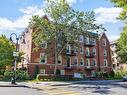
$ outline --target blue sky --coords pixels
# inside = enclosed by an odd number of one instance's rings
[[[29,17],[30,19],[32,15],[36,15],[37,14],[41,16],[44,15],[43,11],[42,9],[45,4],[44,0],[1,0],[0,7],[0,34],[4,34],[9,37],[9,35],[13,32],[19,34],[23,31],[25,27],[27,27],[29,21]],[[121,31],[122,26],[123,28],[123,23],[120,21],[116,20],[116,18],[119,14],[122,9],[118,8],[115,8],[113,4],[108,0],[67,0],[70,4],[75,10],[84,11],[91,11],[93,10],[96,14],[96,23],[103,24],[104,26],[107,30],[106,34],[110,40],[114,40],[118,38]]]

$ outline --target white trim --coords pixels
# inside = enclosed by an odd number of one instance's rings
[[[38,73],[42,74],[45,74],[45,69],[40,69],[40,72]],[[42,73],[42,72],[43,72],[44,73]]]
[[[96,54],[96,48],[93,48],[92,53],[94,53],[95,56]]]
[[[79,37],[79,42],[84,42],[84,37],[85,36],[81,35]]]
[[[60,54],[58,57],[58,61],[60,61],[61,61],[61,63],[59,64],[58,62],[58,66],[59,65],[63,64],[62,63],[62,56]],[[59,59],[60,57],[60,60]]]
[[[80,66],[84,66],[84,59],[82,58],[80,58],[79,65]],[[81,59],[83,64],[81,65],[81,63],[80,65]]]
[[[84,47],[82,45],[80,48],[80,54],[84,54]],[[81,51],[82,48],[82,53]]]
[[[90,59],[86,59],[86,66],[89,67],[90,67]],[[88,65],[87,63],[88,61]]]
[[[78,66],[78,58],[76,57],[74,57],[74,65]],[[77,59],[77,64],[75,64],[75,59]]]
[[[107,56],[107,51],[108,50],[104,49],[104,56]]]
[[[44,60],[46,61],[45,62],[41,62],[41,58],[45,56],[45,53],[40,53],[40,63],[42,64],[46,64],[47,62],[47,58],[46,56]]]
[[[104,67],[108,67],[107,59],[104,59]],[[105,62],[106,62],[106,63],[105,64]]]
[[[90,55],[90,51],[88,47],[86,47],[86,51],[85,54],[89,56]]]
[[[94,60],[95,61],[95,65],[93,66],[97,66],[97,62],[96,59],[93,59],[92,61],[92,65]]]

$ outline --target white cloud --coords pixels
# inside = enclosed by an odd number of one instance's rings
[[[109,38],[109,41],[114,41],[118,39],[119,39],[120,35],[116,36],[116,35],[112,36],[107,37]]]
[[[115,23],[119,21],[116,19],[119,15],[119,13],[123,10],[120,8],[113,7],[109,8],[99,7],[101,8],[96,8],[94,11],[97,17],[96,18],[96,22],[100,24],[103,24],[108,22]]]
[[[23,13],[23,15],[14,20],[12,20],[5,18],[0,17],[0,30],[7,30],[12,31],[13,30],[14,31],[15,30],[24,28],[28,26],[29,19],[34,15],[38,15],[42,16],[44,13],[42,9],[43,8],[40,8],[36,6],[31,6],[33,7],[28,7],[23,9],[19,9],[19,11]]]
[[[71,5],[76,3],[78,1],[76,0],[66,0],[70,5],[71,3]]]

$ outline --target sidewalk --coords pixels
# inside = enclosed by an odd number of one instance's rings
[[[29,87],[27,86],[26,85],[19,82],[16,82],[16,84],[11,84],[11,82],[6,82],[2,81],[4,82],[0,81],[0,87]]]

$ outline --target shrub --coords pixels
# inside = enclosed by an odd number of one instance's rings
[[[116,73],[112,70],[109,75],[111,75],[109,76],[114,78],[115,74]]]
[[[0,70],[0,75],[4,75],[5,70]]]
[[[28,76],[27,72],[21,70],[17,70],[16,73],[15,78],[18,80],[24,80],[29,79],[29,74]],[[12,71],[5,71],[4,74],[5,79],[11,79],[13,76],[14,72]]]

